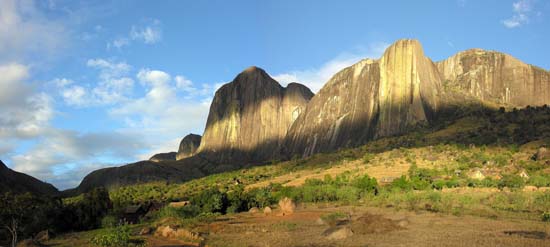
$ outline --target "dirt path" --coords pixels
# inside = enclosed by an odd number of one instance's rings
[[[145,237],[147,244],[148,247],[196,247],[200,246],[194,243],[188,243],[180,240],[172,239],[161,238],[152,236]]]
[[[418,213],[388,209],[356,207],[342,207],[314,208],[302,209],[290,216],[276,216],[276,212],[270,215],[244,213],[222,219],[209,225],[210,233],[205,244],[209,246],[372,246],[499,246],[546,246],[550,246],[550,234],[546,234],[550,227],[539,221],[491,219],[471,216],[464,216],[460,217],[423,212]],[[363,234],[357,231],[350,237],[339,240],[330,240],[322,235],[330,226],[318,222],[319,217],[334,212],[343,212],[356,217],[367,214],[375,215],[398,222],[405,221],[404,227],[384,232],[374,232]]]

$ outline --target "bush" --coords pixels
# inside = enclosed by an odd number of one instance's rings
[[[538,187],[545,187],[550,186],[550,177],[541,175],[534,175],[530,177],[527,183],[530,185],[532,185]]]
[[[549,192],[545,192],[536,196],[534,200],[534,206],[539,210],[545,212],[550,212],[550,194]]]
[[[515,190],[523,188],[525,184],[525,182],[522,177],[521,177],[518,175],[504,175],[500,181],[499,180],[498,187],[499,189],[503,189],[505,187]]]
[[[546,222],[550,222],[550,212],[546,212],[542,213],[542,221]]]
[[[352,183],[353,185],[354,186],[360,190],[365,194],[375,194],[375,196],[378,192],[378,184],[375,178],[371,178],[371,177],[367,175],[363,175],[365,176],[355,178]]]
[[[102,232],[95,236],[91,239],[91,243],[97,246],[106,247],[126,247],[130,245],[130,230],[128,225],[121,225],[116,227],[103,230]]]
[[[400,178],[396,179],[390,184],[390,188],[393,189],[395,189],[403,191],[408,191],[412,189],[412,185],[411,184],[403,174]]]
[[[192,205],[195,205],[201,208],[201,212],[218,213],[225,213],[228,206],[227,194],[220,191],[216,188],[212,188],[204,191],[199,194],[194,196],[191,200]]]
[[[115,216],[111,215],[108,215],[104,217],[103,218],[101,221],[101,227],[104,228],[112,228],[116,226],[118,222],[117,218]]]
[[[366,153],[363,157],[363,163],[365,164],[369,164],[375,157],[375,155],[371,153]]]
[[[444,180],[437,180],[432,183],[432,188],[438,190],[442,190],[445,185],[446,185],[446,181]]]

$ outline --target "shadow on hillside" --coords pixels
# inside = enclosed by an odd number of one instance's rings
[[[170,183],[179,183],[213,174],[233,171],[254,166],[273,164],[282,161],[292,161],[298,166],[302,164],[319,165],[345,160],[361,159],[367,153],[377,153],[403,147],[404,148],[435,146],[440,144],[471,145],[520,145],[536,140],[550,138],[550,108],[546,106],[539,107],[527,107],[523,109],[506,112],[502,109],[498,110],[493,110],[486,108],[458,109],[454,108],[440,113],[439,117],[429,125],[412,126],[406,130],[404,134],[375,139],[366,139],[356,138],[354,142],[344,143],[333,151],[327,150],[320,151],[313,155],[304,158],[301,153],[287,153],[283,144],[272,151],[272,160],[266,161],[255,155],[254,150],[227,149],[216,152],[204,152],[182,160],[158,162],[143,161],[119,167],[97,170],[86,176],[79,187],[65,192],[66,196],[73,196],[99,186],[112,187],[159,181]],[[468,117],[477,123],[474,129],[458,129],[447,135],[437,136],[429,135],[440,131],[444,131],[459,120]],[[267,141],[255,148],[255,150],[265,150],[275,145],[278,141]],[[352,130],[360,128],[360,124],[345,126]],[[347,136],[354,136],[348,132]],[[106,176],[111,179],[105,180]],[[218,156],[223,153],[223,157]]]

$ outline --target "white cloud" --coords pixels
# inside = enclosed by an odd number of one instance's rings
[[[282,84],[285,85],[291,82],[296,82],[301,83],[307,86],[315,93],[337,72],[365,58],[378,58],[382,55],[384,51],[390,44],[383,42],[376,42],[367,46],[367,48],[362,51],[355,54],[344,53],[316,68],[301,70],[296,70],[272,76],[273,78]]]
[[[139,136],[133,136],[116,132],[92,133],[79,133],[79,132],[50,128],[38,142],[37,144],[24,154],[18,154],[11,157],[14,169],[53,183],[63,189],[76,186],[85,175],[91,171],[97,169],[115,164],[107,162],[100,162],[100,157],[111,157],[108,159],[120,160],[120,157],[131,157],[137,150],[146,147]]]
[[[83,87],[79,86],[71,86],[73,87],[66,88],[61,91],[61,94],[64,100],[68,105],[79,106],[83,106],[88,104],[89,103],[87,97],[86,99],[87,94],[85,89]]]
[[[131,39],[136,40],[140,40],[144,42],[146,44],[152,44],[156,43],[160,41],[162,37],[162,34],[160,28],[153,26],[149,26],[140,28],[133,26],[130,35]]]
[[[21,64],[11,63],[13,64],[0,65],[0,94],[0,138],[31,138],[40,135],[44,127],[53,116],[54,112],[53,110],[51,97],[43,93],[37,92],[33,86],[26,82],[29,75],[27,67]]]
[[[176,76],[175,79],[176,83],[176,87],[179,89],[181,89],[187,91],[193,88],[193,84],[191,80],[189,80],[183,76]]]
[[[147,159],[155,153],[173,151],[177,150],[178,139],[189,133],[202,133],[207,117],[211,99],[214,92],[215,86],[208,86],[204,83],[202,88],[194,88],[191,81],[180,75],[173,77],[164,71],[147,69],[142,69],[137,73],[136,77],[145,88],[145,93],[142,97],[134,99],[111,109],[110,114],[116,118],[124,119],[127,127],[124,129],[125,133],[141,133],[146,139],[149,147],[145,152],[138,155],[137,158],[143,159]],[[186,95],[178,95],[178,89],[186,91]]]
[[[518,1],[513,3],[513,12],[514,12],[513,16],[508,19],[502,21],[502,23],[505,27],[510,28],[514,28],[519,27],[530,22],[530,15],[532,14],[534,2],[533,0],[520,0]]]
[[[112,46],[120,49],[121,48],[125,46],[129,45],[129,40],[126,38],[117,38],[119,39],[115,39],[112,43]]]
[[[112,41],[107,43],[107,49],[110,49],[112,47],[119,49],[125,46],[129,46],[133,41],[138,41],[150,45],[160,42],[162,39],[162,31],[160,21],[154,19],[148,20],[146,24],[141,26],[132,26],[130,30],[128,35],[121,36],[117,38]]]
[[[56,78],[49,82],[58,87],[64,87],[74,83],[74,81],[70,79],[64,78]]]
[[[98,82],[89,87],[85,87],[80,85],[72,85],[73,81],[69,79],[54,79],[53,81],[60,91],[60,94],[66,104],[71,106],[84,107],[101,106],[115,104],[127,100],[132,92],[134,87],[134,80],[127,76],[131,70],[131,66],[124,62],[114,62],[103,59],[88,59],[87,66],[99,70]]]
[[[0,55],[0,62],[15,61],[19,61],[28,56],[39,54],[50,54],[56,52],[60,47],[64,47],[67,39],[67,30],[62,22],[46,18],[36,7],[34,1],[1,0],[0,3]]]

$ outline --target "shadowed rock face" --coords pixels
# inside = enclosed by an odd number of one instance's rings
[[[544,70],[540,68],[524,63],[517,59],[509,55],[493,51],[486,51],[479,49],[471,49],[459,53],[445,60],[436,63],[439,70],[444,80],[444,84],[451,90],[458,91],[493,105],[512,107],[524,107],[528,105],[541,105],[550,103],[550,72]]]
[[[154,162],[167,161],[172,161],[176,160],[176,152],[169,152],[167,153],[159,153],[152,156],[149,160]]]
[[[314,94],[304,86],[296,83],[291,83],[287,88],[283,88],[278,82],[273,79],[262,69],[255,67],[251,67],[240,73],[232,82],[221,87],[216,93],[211,106],[205,131],[198,152],[210,160],[221,163],[231,163],[244,161],[249,162],[262,162],[279,156],[279,147],[289,128],[304,109],[306,104]]]
[[[0,160],[0,193],[10,192],[17,193],[24,193],[28,192],[39,195],[46,195],[53,196],[59,194],[59,191],[55,187],[48,183],[43,182],[31,176],[11,170]]]
[[[181,182],[207,175],[199,169],[206,165],[205,161],[198,157],[193,156],[179,161],[162,161],[158,162],[146,161],[142,161],[118,167],[112,167],[96,170],[86,175],[78,187],[70,190],[63,191],[64,195],[69,196],[73,196],[90,190],[96,187],[105,187],[110,189],[122,186],[152,182]]]
[[[441,79],[436,67],[431,60],[425,57],[421,46],[417,40],[401,40],[390,46],[379,60],[365,59],[339,72],[331,78],[323,88],[312,98],[305,111],[296,121],[289,132],[286,142],[287,153],[308,156],[314,153],[334,150],[341,147],[358,145],[375,138],[403,133],[412,126],[429,122],[440,105]]]
[[[194,155],[200,145],[201,140],[201,136],[199,135],[194,134],[190,134],[186,136],[185,136],[180,143],[178,151],[176,156],[176,160],[180,160],[191,156]]]

